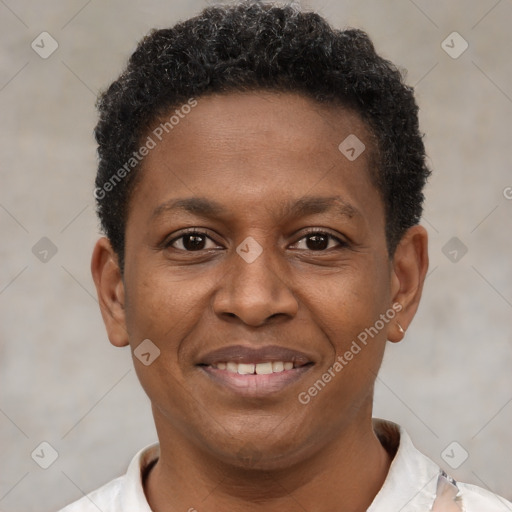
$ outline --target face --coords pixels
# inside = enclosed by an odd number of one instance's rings
[[[386,246],[384,204],[370,177],[372,143],[365,125],[357,115],[341,107],[325,107],[300,95],[255,92],[206,96],[147,154],[137,186],[131,198],[126,230],[125,269],[122,281],[105,241],[102,258],[96,250],[96,282],[101,291],[101,273],[111,275],[109,297],[102,308],[111,341],[118,346],[129,343],[134,351],[145,339],[145,363],[133,357],[138,376],[151,401],[160,438],[171,435],[226,462],[243,465],[247,457],[262,467],[283,466],[312,454],[341,434],[371,418],[372,390],[387,338],[397,342],[396,319],[406,326],[416,307],[403,277],[405,267],[390,258]],[[356,159],[357,152],[338,149],[344,139],[354,135],[367,147]]]

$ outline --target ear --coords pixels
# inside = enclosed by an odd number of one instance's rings
[[[392,260],[391,293],[393,303],[397,305],[394,309],[398,312],[392,326],[388,332],[388,341],[397,342],[401,341],[418,308],[428,267],[428,234],[423,226],[415,225],[407,230],[397,247]],[[399,303],[402,309],[398,308]]]
[[[107,238],[103,237],[97,241],[94,249],[91,262],[91,270],[93,279],[96,287],[100,308],[110,342],[115,346],[120,347],[128,345],[128,335],[126,327],[125,308],[125,294],[124,285],[118,262],[118,258]]]

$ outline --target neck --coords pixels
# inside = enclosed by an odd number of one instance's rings
[[[346,512],[365,512],[383,484],[391,463],[391,458],[373,432],[371,415],[364,424],[352,425],[312,456],[289,467],[263,470],[245,469],[222,463],[203,453],[182,436],[176,435],[162,436],[159,430],[161,456],[150,472],[145,483],[145,491],[151,509],[156,512],[235,510],[242,512],[265,512],[314,510],[320,512],[335,510]]]

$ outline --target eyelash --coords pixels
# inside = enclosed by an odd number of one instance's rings
[[[196,235],[203,236],[216,243],[208,234],[209,233],[191,227],[190,229],[183,232],[178,236],[169,241],[164,243],[164,248],[171,248],[183,252],[196,252],[198,253],[208,249],[203,249],[196,251],[188,251],[185,249],[178,249],[171,246],[177,241],[188,235]],[[329,239],[334,240],[339,244],[338,249],[347,247],[349,245],[347,241],[345,241],[340,238],[322,230],[310,229],[304,233],[302,237],[296,242],[293,245],[306,238],[309,236],[318,235],[326,235]],[[309,249],[302,249],[305,250],[309,250],[313,252],[326,252],[334,248],[329,248],[316,251]]]

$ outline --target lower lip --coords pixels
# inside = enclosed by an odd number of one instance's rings
[[[287,387],[301,379],[311,368],[314,365],[307,365],[270,374],[259,375],[255,374],[243,375],[223,370],[210,366],[200,366],[200,369],[216,382],[227,387],[232,391],[243,396],[256,397],[261,397],[280,392]]]

